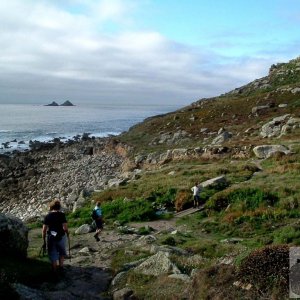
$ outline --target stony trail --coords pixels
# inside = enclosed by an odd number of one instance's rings
[[[112,252],[123,245],[140,237],[135,234],[121,234],[113,230],[104,230],[100,237],[100,242],[96,242],[93,236],[95,233],[91,233],[80,235],[70,235],[70,250],[71,258],[66,259],[64,271],[58,274],[56,279],[51,282],[46,282],[40,285],[38,289],[33,289],[20,285],[17,286],[18,293],[21,295],[21,299],[35,299],[33,300],[48,299],[55,300],[62,299],[66,300],[85,299],[112,299],[105,292],[108,290],[113,276],[110,266],[112,257]],[[40,229],[36,229],[30,232],[29,239],[30,243],[37,244],[42,242],[39,235]]]
[[[18,292],[21,296],[21,299],[42,300],[46,299],[55,300],[61,299],[66,300],[85,299],[90,300],[94,299],[107,300],[112,299],[112,296],[107,293],[114,275],[110,268],[114,250],[126,245],[140,238],[138,234],[121,234],[115,229],[111,229],[105,228],[100,236],[100,242],[96,242],[93,236],[94,232],[86,234],[75,235],[71,229],[70,238],[70,257],[65,260],[65,266],[64,271],[58,274],[57,278],[50,282],[45,282],[38,287],[38,289],[34,289],[18,284],[16,287]],[[164,231],[171,232],[179,228],[176,224],[176,219],[196,212],[200,210],[191,208],[176,214],[174,218],[169,220],[160,220],[136,223],[130,223],[129,227],[138,228],[148,226],[152,228],[154,235]],[[29,248],[42,243],[40,233],[41,229],[35,229],[30,231],[29,236]]]

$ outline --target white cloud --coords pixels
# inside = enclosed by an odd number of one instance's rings
[[[112,20],[119,20],[123,18],[123,17],[127,12],[127,8],[121,0],[104,0],[98,3],[97,3],[91,7],[91,11],[93,15],[103,21]]]
[[[226,64],[223,57],[211,51],[184,46],[169,40],[157,32],[120,29],[113,34],[106,33],[103,26],[108,22],[118,22],[123,25],[130,21],[130,12],[134,10],[138,2],[121,0],[83,1],[66,1],[63,8],[60,1],[32,1],[11,0],[5,4],[0,4],[0,45],[1,49],[0,56],[0,101],[14,100],[19,101],[49,101],[52,97],[74,99],[78,101],[146,101],[174,103],[189,103],[201,97],[214,96],[245,83],[256,75],[266,73],[269,61],[260,59],[250,59],[246,62],[226,58]],[[81,8],[74,13],[74,5]]]

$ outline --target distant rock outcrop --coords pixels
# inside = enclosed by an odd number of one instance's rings
[[[69,101],[68,100],[66,101],[59,106],[74,106],[74,104],[73,104]]]
[[[60,106],[54,101],[51,103],[44,106]]]
[[[60,105],[56,102],[54,101],[51,103],[44,106],[74,106],[74,104],[73,104],[69,101],[68,100],[66,101]]]

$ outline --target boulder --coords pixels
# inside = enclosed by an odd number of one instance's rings
[[[225,131],[223,132],[216,137],[212,142],[213,145],[220,145],[232,137],[232,133]]]
[[[264,158],[268,158],[276,153],[290,154],[290,151],[286,146],[282,145],[261,145],[259,146],[255,146],[257,147],[253,148],[253,151],[256,156],[257,157],[262,159]]]
[[[300,92],[300,88],[298,87],[297,87],[293,89],[292,88],[291,93],[295,94]]]
[[[191,282],[191,278],[187,275],[185,274],[172,274],[167,277],[170,278],[179,280],[189,283],[187,282]]]
[[[212,186],[220,184],[226,184],[227,182],[225,175],[221,175],[221,176],[216,177],[205,181],[201,183],[201,187],[205,188],[206,187]]]
[[[116,286],[117,285],[121,282],[122,282],[123,279],[126,278],[127,274],[127,271],[121,271],[123,272],[118,273],[113,279],[111,283],[112,286]]]
[[[133,290],[132,290],[129,288],[126,287],[120,290],[115,291],[113,294],[113,300],[121,300],[130,299],[130,298],[133,294]]]
[[[268,105],[264,105],[260,106],[257,106],[253,107],[251,111],[253,115],[254,114],[257,114],[262,111],[264,111],[270,108],[270,106]]]
[[[180,271],[175,264],[173,264],[169,258],[169,254],[164,252],[158,252],[158,253],[152,256],[139,265],[138,267],[134,268],[134,271],[141,274],[148,275],[159,276],[163,274],[178,274],[182,273]]]
[[[80,226],[75,232],[75,234],[80,234],[78,235],[82,234],[86,234],[92,231],[90,225],[88,224],[84,224]]]
[[[172,155],[173,159],[179,159],[187,156],[188,154],[188,149],[182,148],[180,149],[175,149],[172,151]]]
[[[289,105],[285,103],[281,103],[283,104],[279,104],[278,107],[281,108],[285,108]]]
[[[0,238],[1,242],[0,253],[2,255],[10,255],[24,258],[27,256],[28,238],[28,229],[21,220],[13,216],[14,215],[0,213]]]

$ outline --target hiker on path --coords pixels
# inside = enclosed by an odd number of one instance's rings
[[[103,228],[103,223],[102,214],[101,203],[99,202],[97,202],[95,208],[94,207],[93,213],[95,216],[94,221],[95,219],[96,227],[96,235],[95,233],[94,237],[98,243],[100,241],[99,236],[99,235]]]
[[[46,236],[47,238],[47,243],[48,255],[50,260],[52,264],[52,269],[55,273],[58,270],[63,270],[64,259],[67,254],[66,251],[66,236],[69,236],[69,233],[67,225],[66,217],[64,213],[60,211],[61,207],[60,201],[55,200],[50,203],[50,209],[49,213],[45,216],[42,229],[42,236],[44,243],[44,247],[46,244]]]
[[[200,206],[200,197],[199,195],[200,191],[200,187],[198,182],[196,182],[194,186],[191,189],[191,190],[193,193],[193,208],[199,208]]]

